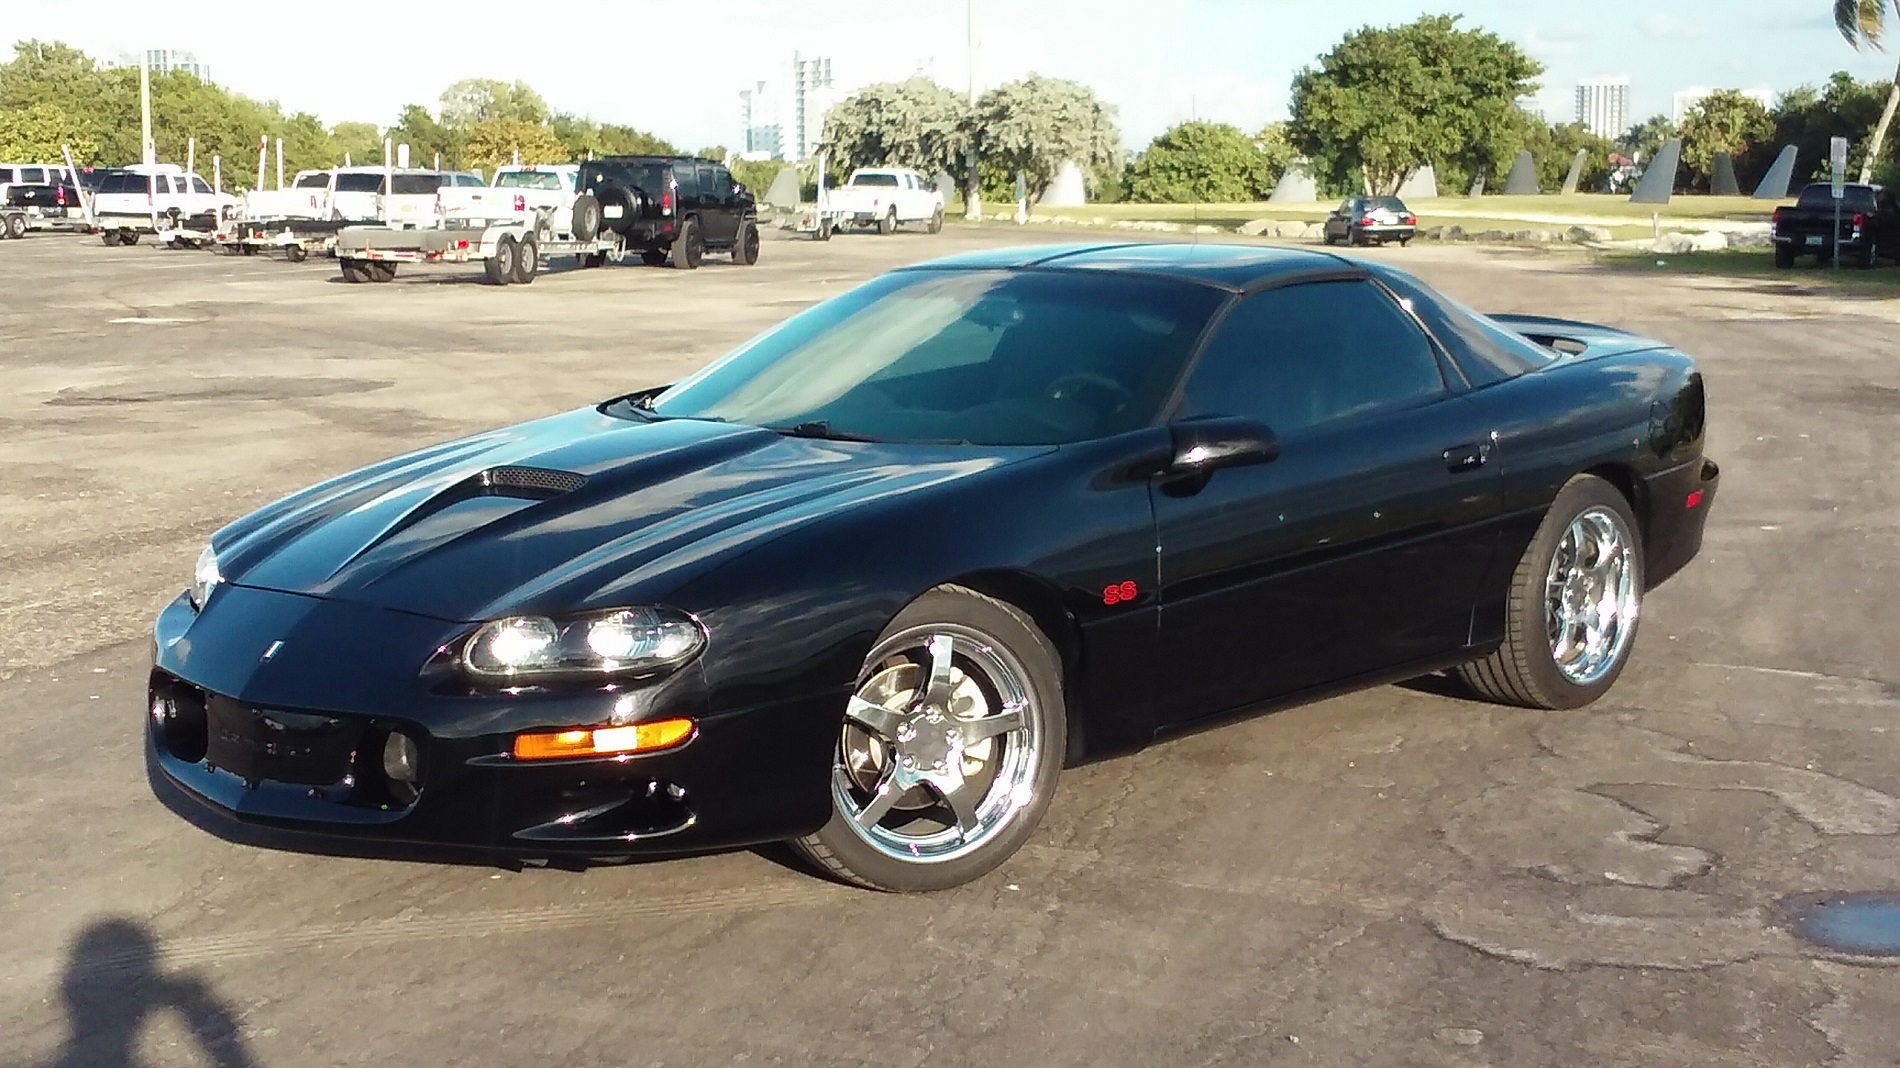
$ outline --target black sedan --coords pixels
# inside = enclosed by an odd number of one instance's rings
[[[1065,765],[1127,752],[1208,720],[1449,669],[1490,700],[1571,709],[1603,696],[1628,661],[1643,596],[1696,555],[1718,478],[1704,446],[1704,382],[1691,359],[1665,345],[1606,327],[1531,317],[1479,316],[1401,272],[1313,250],[1144,244],[1046,247],[969,255],[896,271],[800,314],[683,381],[398,457],[292,495],[216,532],[189,588],[157,617],[147,730],[155,788],[206,819],[337,838],[472,848],[521,859],[620,858],[791,840],[815,866],[865,887],[914,891],[961,884],[997,866],[1031,836]]]
[[[1399,197],[1350,197],[1331,213],[1323,225],[1324,242],[1328,245],[1339,244],[1358,246],[1396,241],[1404,247],[1416,235],[1417,218]]]

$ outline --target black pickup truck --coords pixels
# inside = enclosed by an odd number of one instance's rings
[[[1776,266],[1789,269],[1801,255],[1814,255],[1823,263],[1832,263],[1837,249],[1842,262],[1869,269],[1881,258],[1900,258],[1900,208],[1891,192],[1876,184],[1846,184],[1842,200],[1834,200],[1830,183],[1813,183],[1804,188],[1794,206],[1778,208],[1772,216]]]
[[[4,203],[0,203],[0,238],[19,239],[31,229],[38,229],[47,220],[66,220],[70,211],[81,212],[78,190],[68,182],[52,184],[14,184],[7,187]]]

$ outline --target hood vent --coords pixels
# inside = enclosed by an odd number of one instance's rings
[[[581,487],[586,480],[584,476],[573,472],[518,466],[506,466],[489,469],[476,476],[476,484],[488,494],[500,496],[517,496],[533,499],[544,499],[569,493]]]

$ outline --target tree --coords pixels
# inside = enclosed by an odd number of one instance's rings
[[[470,129],[462,155],[462,165],[490,171],[496,166],[513,162],[517,153],[524,164],[566,162],[570,157],[567,149],[547,126],[514,119],[491,119],[477,123]]]
[[[1587,153],[1577,188],[1586,191],[1603,189],[1607,184],[1611,169],[1609,157],[1615,146],[1609,139],[1594,134],[1581,123],[1549,125],[1531,115],[1525,114],[1527,131],[1524,147],[1532,152],[1540,189],[1549,190],[1561,189],[1579,150]]]
[[[1090,89],[1076,82],[1031,74],[1028,78],[991,89],[980,98],[966,125],[980,158],[980,174],[987,195],[1013,197],[1014,176],[1025,172],[1031,192],[1045,188],[1063,162],[1072,160],[1087,175],[1106,165],[1118,164],[1123,154],[1113,106],[1102,103]]]
[[[1266,158],[1259,144],[1233,125],[1195,121],[1180,124],[1159,135],[1129,167],[1128,196],[1132,201],[1154,203],[1233,203],[1257,200],[1270,188]]]
[[[1682,162],[1689,174],[1691,187],[1707,191],[1712,176],[1713,158],[1717,152],[1728,152],[1732,159],[1741,158],[1753,147],[1771,140],[1775,125],[1761,104],[1735,90],[1720,90],[1705,97],[1690,108],[1684,119],[1680,135],[1683,143]]]
[[[432,160],[439,153],[444,167],[461,167],[465,137],[462,132],[440,123],[421,105],[410,104],[402,109],[397,123],[387,131],[387,135],[394,143],[408,143],[411,147],[412,159]],[[380,157],[380,142],[376,151]]]
[[[1845,71],[1835,73],[1821,89],[1803,85],[1780,96],[1770,114],[1775,126],[1773,138],[1750,155],[1748,170],[1756,174],[1764,173],[1784,144],[1796,146],[1800,177],[1818,181],[1829,180],[1829,139],[1840,134],[1851,138],[1850,167],[1873,168],[1876,177],[1900,163],[1900,155],[1889,142],[1885,159],[1877,159],[1870,153],[1871,137],[1891,88],[1883,81],[1861,82]]]
[[[363,122],[340,122],[329,130],[335,157],[333,164],[340,164],[346,154],[353,164],[362,164],[380,161],[384,139],[382,133],[375,124]],[[400,138],[395,138],[392,143],[410,143]],[[417,146],[410,144],[413,159]]]
[[[1889,14],[1900,23],[1900,0],[1893,0],[1891,8],[1887,0],[1834,0],[1834,16],[1839,33],[1858,51],[1863,45],[1881,48]],[[1881,115],[1875,126],[1859,179],[1863,183],[1871,181],[1875,165],[1879,161],[1885,140],[1900,104],[1900,67],[1897,67],[1892,87]]]
[[[723,145],[715,145],[700,148],[694,153],[696,157],[724,162],[730,151]]]
[[[965,123],[967,109],[962,98],[929,78],[917,77],[901,82],[871,85],[838,102],[826,114],[821,141],[830,171],[839,177],[860,166],[907,166],[930,176],[943,169],[957,174],[967,169],[968,132]]]
[[[444,125],[464,129],[489,120],[509,120],[533,124],[549,123],[551,114],[545,99],[523,82],[506,83],[499,80],[474,78],[459,81],[446,88],[440,98],[440,120]]]
[[[1618,140],[1617,147],[1631,157],[1646,160],[1652,158],[1668,140],[1680,134],[1669,116],[1658,114],[1632,127]]]
[[[1516,100],[1536,92],[1543,67],[1516,46],[1487,31],[1458,29],[1458,16],[1428,16],[1401,27],[1362,29],[1350,34],[1314,68],[1303,69],[1293,81],[1288,137],[1334,188],[1355,186],[1368,193],[1392,195],[1428,161],[1443,175],[1484,169],[1502,175],[1522,140]]]
[[[70,147],[76,160],[90,158],[97,149],[97,143],[92,130],[57,106],[49,103],[36,103],[20,108],[0,109],[0,159],[54,162],[60,160],[63,147]]]

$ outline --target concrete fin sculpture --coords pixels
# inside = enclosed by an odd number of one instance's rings
[[[1731,154],[1725,151],[1718,151],[1713,155],[1710,192],[1714,196],[1737,197],[1741,194]]]
[[[1561,190],[1562,195],[1569,196],[1576,193],[1580,182],[1582,171],[1588,157],[1588,150],[1580,149],[1576,153]]]
[[[1797,158],[1797,147],[1791,144],[1786,146],[1765,175],[1753,195],[1756,199],[1779,200],[1787,198],[1790,192]]]
[[[1428,163],[1423,166],[1409,179],[1402,185],[1397,194],[1403,200],[1436,199],[1439,194],[1434,165]]]
[[[1681,138],[1670,138],[1648,163],[1631,196],[1630,203],[1668,205],[1674,190],[1682,151]]]
[[[1038,200],[1038,207],[1063,208],[1080,207],[1086,204],[1086,189],[1082,172],[1074,161],[1064,161],[1059,166],[1056,174]]]
[[[1268,199],[1270,204],[1290,204],[1313,203],[1318,200],[1317,185],[1300,161],[1295,161],[1282,175]]]
[[[801,197],[801,187],[796,167],[786,165],[779,170],[762,198],[763,203],[770,207],[791,209],[798,207]]]
[[[1507,176],[1504,192],[1506,196],[1535,196],[1541,192],[1539,187],[1533,155],[1529,150],[1521,150],[1517,155]]]

